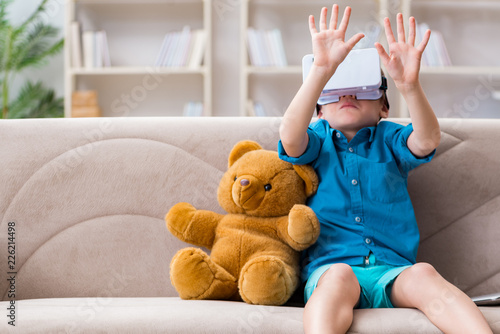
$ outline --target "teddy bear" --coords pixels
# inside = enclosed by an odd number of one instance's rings
[[[305,165],[293,165],[280,159],[277,152],[263,149],[257,142],[246,140],[237,143],[230,152],[227,170],[220,181],[217,194],[219,204],[228,214],[221,214],[206,210],[199,210],[188,203],[177,203],[167,213],[165,219],[168,230],[182,241],[211,250],[209,255],[200,248],[190,247],[179,250],[170,261],[170,276],[172,284],[182,299],[242,300],[250,304],[269,305],[281,305],[287,302],[299,285],[300,270],[299,265],[300,252],[315,243],[319,235],[320,223],[313,211],[305,205],[306,199],[317,191],[318,179],[313,167]]]

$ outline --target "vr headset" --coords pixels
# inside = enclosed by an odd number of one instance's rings
[[[338,67],[333,75],[327,83],[322,92],[318,101],[319,106],[331,103],[338,102],[341,96],[350,95],[355,95],[357,100],[378,100],[384,95],[387,89],[387,81],[385,77],[381,75],[380,64],[380,59],[377,50],[373,48],[361,49],[352,50],[345,59]],[[302,59],[303,80],[305,80],[312,66],[314,59],[312,54],[308,54]],[[386,106],[389,108],[388,101]]]

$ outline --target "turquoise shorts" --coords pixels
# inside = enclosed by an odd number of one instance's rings
[[[370,308],[393,308],[390,298],[393,284],[395,280],[402,271],[412,266],[397,266],[389,265],[376,259],[372,252],[369,257],[365,260],[365,264],[351,267],[359,282],[361,289],[360,299],[356,307],[361,309]],[[312,273],[307,281],[304,292],[305,303],[309,299],[317,285],[320,278],[333,264],[327,264],[318,268]]]

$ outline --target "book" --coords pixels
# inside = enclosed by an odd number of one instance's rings
[[[171,39],[168,47],[166,51],[166,55],[163,64],[162,62],[162,66],[173,66],[175,55],[175,53],[179,43],[180,34],[182,34],[180,32],[176,31],[177,32],[172,32],[170,37]]]
[[[178,37],[178,43],[173,53],[172,66],[177,67],[184,66],[186,62],[186,53],[189,48],[189,44],[191,39],[191,30],[189,26],[184,26],[183,30],[179,32]]]
[[[174,31],[170,32],[165,35],[155,61],[155,67],[180,67],[197,68],[201,66],[205,52],[207,35],[205,31],[200,29],[192,30],[189,26],[185,26],[181,31]]]
[[[170,42],[171,38],[171,34],[166,34],[161,45],[161,47],[156,59],[154,66],[157,67],[162,66],[163,63],[166,56],[166,53],[168,45]]]
[[[262,66],[273,66],[273,61],[271,57],[270,43],[267,37],[267,32],[261,29],[257,30],[258,44],[258,51],[260,54],[261,58],[263,61]]]
[[[280,67],[287,66],[287,61],[283,42],[280,29],[263,30],[250,27],[247,30],[247,46],[250,63],[252,66],[267,67],[271,66]]]
[[[288,63],[286,58],[286,54],[282,37],[281,31],[278,29],[274,29],[273,31],[274,43],[275,43],[278,54],[278,61],[277,66],[281,66],[283,67],[288,66]]]
[[[441,32],[433,29],[426,48],[422,55],[422,66],[451,66],[452,64],[443,36]],[[416,39],[415,44],[417,45],[421,42],[424,35],[427,30],[430,29],[428,24],[424,23],[418,23],[416,27]]]
[[[249,99],[246,106],[247,115],[250,116],[262,117],[269,116],[266,112],[262,103],[258,102],[254,102],[253,100]]]
[[[111,65],[111,61],[108,42],[106,31],[102,30],[104,31],[100,31],[101,37],[101,41],[102,55],[103,59],[102,59],[104,68],[105,67],[110,67]]]
[[[94,51],[95,43],[95,35],[93,31],[84,31],[82,35],[83,54],[84,66],[85,68],[90,69],[94,68],[94,55],[95,49]]]
[[[192,50],[189,56],[189,60],[188,65],[189,68],[197,68],[202,65],[205,52],[206,42],[206,32],[203,30],[195,30],[192,43]]]
[[[203,103],[199,102],[192,102],[192,101],[185,104],[183,112],[183,116],[190,117],[196,117],[203,116]]]
[[[450,66],[452,65],[450,57],[448,51],[446,47],[442,33],[438,31],[435,31],[434,33],[437,52],[441,67],[442,66]]]
[[[257,66],[262,66],[262,63],[259,57],[258,50],[257,41],[256,30],[250,27],[247,31],[247,45],[250,62],[252,65]]]
[[[77,21],[73,21],[70,28],[71,30],[71,63],[73,68],[79,68],[83,67],[82,51],[81,30],[80,23]]]
[[[109,48],[108,44],[107,35],[105,31],[85,31],[82,35],[83,61],[85,68],[89,69],[107,67],[111,66],[111,62]]]
[[[94,32],[94,55],[93,53],[94,59],[94,67],[98,68],[102,68],[103,66],[103,51],[102,46],[103,40],[103,36],[100,31],[96,31],[98,32]]]
[[[277,41],[275,33],[276,30],[270,30],[263,32],[265,33],[266,47],[269,51],[270,61],[270,66],[274,65],[275,66],[281,66],[281,61],[278,48]]]
[[[259,117],[263,117],[268,116],[262,104],[263,103],[257,102],[254,104],[255,116]]]
[[[101,111],[98,104],[97,91],[93,90],[88,91],[74,91],[72,94],[72,100],[71,117],[101,117]]]

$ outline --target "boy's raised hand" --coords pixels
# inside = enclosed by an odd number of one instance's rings
[[[429,40],[430,36],[430,30],[426,31],[419,45],[415,47],[416,27],[415,19],[410,16],[409,23],[409,29],[408,40],[406,40],[403,21],[403,17],[400,12],[397,16],[397,30],[398,40],[396,40],[391,27],[389,18],[385,18],[384,25],[386,35],[389,46],[389,55],[380,43],[375,43],[376,48],[386,69],[400,91],[410,88],[418,83],[418,78],[422,55]]]
[[[322,8],[320,17],[319,32],[316,28],[315,20],[313,15],[309,15],[309,29],[311,34],[314,59],[314,65],[323,68],[332,74],[337,67],[345,58],[357,42],[365,36],[361,32],[351,37],[346,43],[345,36],[351,12],[351,7],[346,7],[342,20],[337,29],[339,6],[335,3],[332,8],[332,12],[328,28],[327,26],[327,7]]]

